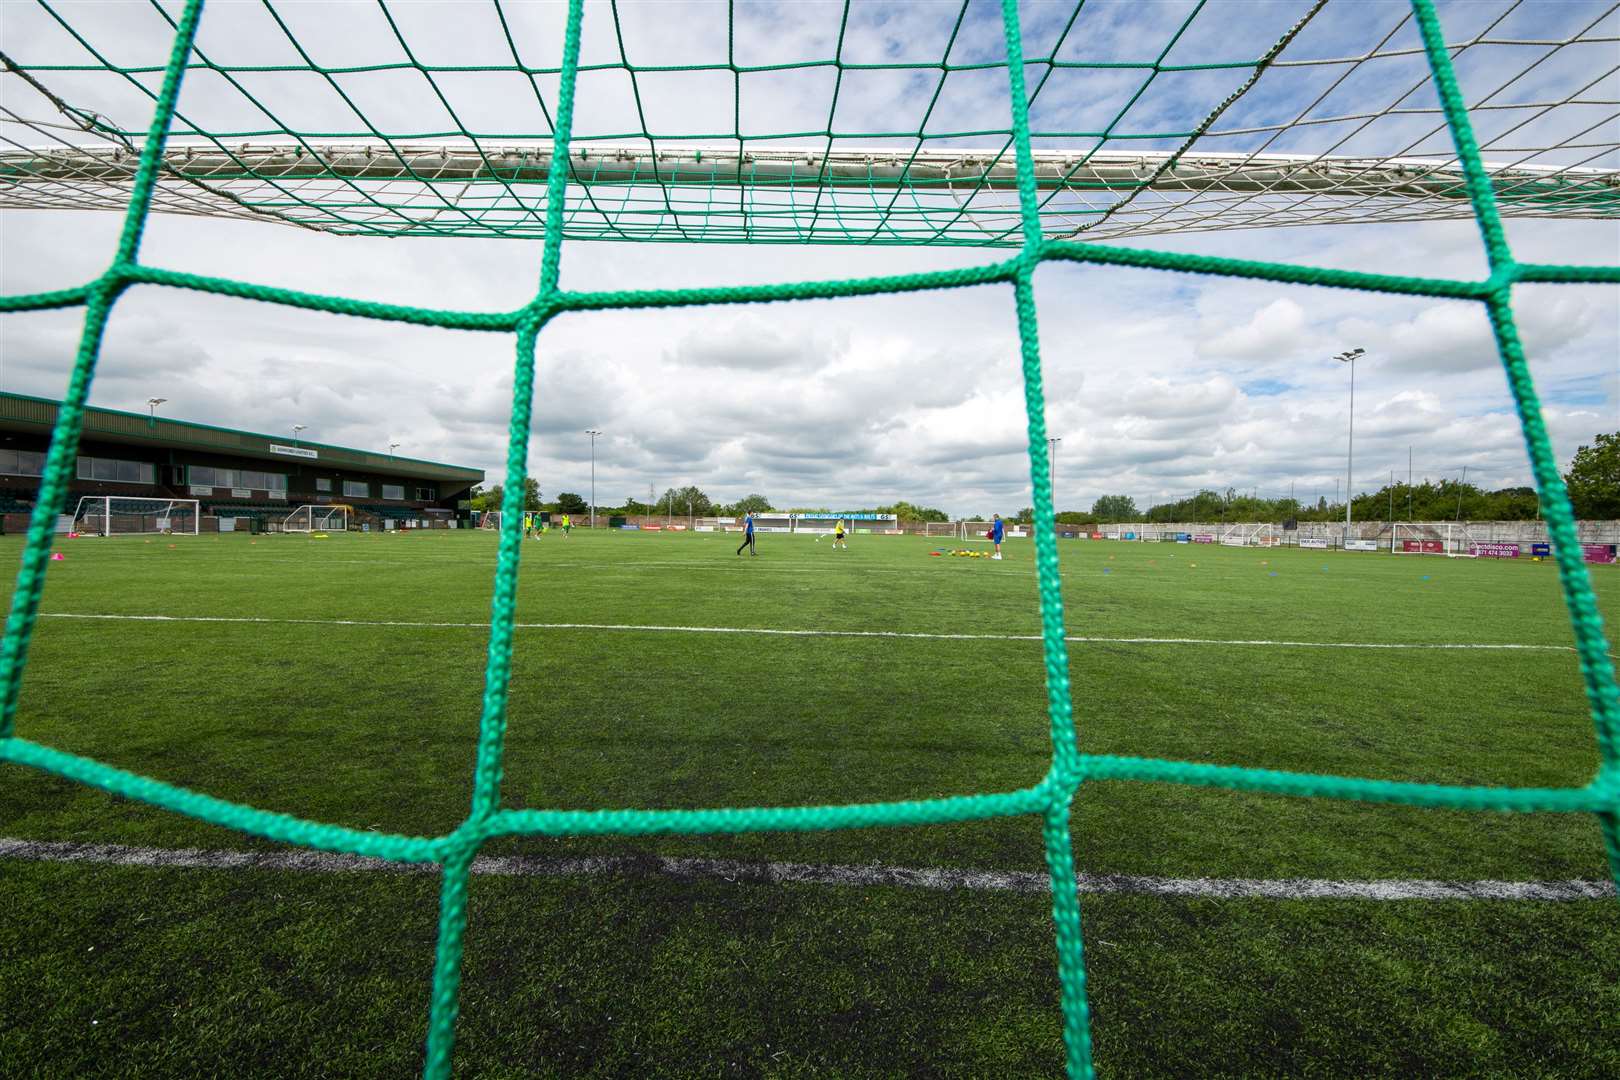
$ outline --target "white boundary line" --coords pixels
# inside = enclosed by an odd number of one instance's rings
[[[1050,879],[1044,872],[765,862],[641,855],[564,857],[518,856],[478,856],[471,865],[473,874],[544,878],[615,876],[661,877],[689,881],[716,880],[737,884],[793,884],[984,891],[1035,894],[1049,892]],[[1079,874],[1076,887],[1083,894],[1123,894],[1197,898],[1301,900],[1484,900],[1563,901],[1612,899],[1616,894],[1612,881],[1493,881],[1169,878],[1152,876]],[[376,858],[308,850],[264,852],[136,847],[112,844],[33,841],[0,837],[0,857],[31,861],[161,868],[319,872],[437,873],[439,864],[399,863]]]
[[[610,624],[563,622],[533,623],[514,623],[519,630],[562,630],[751,635],[797,637],[819,637],[973,641],[1041,641],[1038,634],[991,634],[659,625],[655,624]],[[1391,650],[1464,650],[1574,652],[1574,646],[1512,643],[1448,643],[1426,642],[1397,643],[1308,641],[1269,639],[1217,639],[1182,637],[1111,637],[1070,635],[1066,642],[1089,644],[1196,645]],[[98,621],[123,621],[168,623],[255,624],[440,629],[488,629],[488,622],[281,618],[242,616],[193,616],[41,612],[39,618]]]

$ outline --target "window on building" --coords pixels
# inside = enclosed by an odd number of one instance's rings
[[[25,476],[42,476],[45,454],[41,452],[18,451],[0,448],[0,475]]]
[[[434,501],[437,497],[436,489],[432,487],[419,487],[417,490],[417,499],[423,501]]]
[[[360,498],[370,498],[370,487],[369,482],[362,481],[344,480],[343,485],[343,493],[345,497]]]
[[[76,474],[78,479],[137,484],[155,484],[155,466],[151,463],[87,457],[80,456],[77,460]]]
[[[201,466],[190,466],[188,472],[189,483],[198,486],[275,491],[286,491],[286,475],[249,470],[226,469]]]
[[[321,492],[330,493],[332,489],[332,482],[331,478],[316,478],[316,491]]]
[[[394,485],[384,484],[381,489],[382,493],[382,498],[386,500],[403,501],[405,497],[405,490],[403,485]]]

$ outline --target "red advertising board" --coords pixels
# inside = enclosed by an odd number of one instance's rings
[[[1444,554],[1444,545],[1442,541],[1436,540],[1409,540],[1402,540],[1402,550],[1406,552],[1437,553]]]
[[[1513,543],[1475,543],[1470,545],[1469,550],[1471,554],[1481,557],[1506,558],[1517,558],[1520,553],[1520,545]]]
[[[1596,544],[1587,544],[1582,546],[1584,561],[1588,563],[1602,563],[1611,564],[1617,562],[1616,545]]]
[[[1099,540],[1104,539],[1104,535],[1099,532],[1094,532],[1090,534],[1090,538],[1094,540]]]
[[[1194,543],[1207,544],[1212,544],[1216,542],[1215,534],[1201,533],[1193,535],[1192,539]]]

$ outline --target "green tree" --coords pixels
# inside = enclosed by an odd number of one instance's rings
[[[1577,517],[1586,520],[1604,520],[1620,518],[1620,432],[1597,435],[1593,445],[1580,447],[1573,457],[1569,471],[1564,478]]]
[[[1133,498],[1127,495],[1105,495],[1097,499],[1092,508],[1092,513],[1098,520],[1108,522],[1119,522],[1138,519],[1142,516],[1135,504]]]
[[[691,484],[678,489],[669,487],[659,498],[656,511],[678,517],[710,515],[719,512],[711,500],[701,489]]]
[[[771,511],[773,507],[767,497],[759,494],[751,494],[736,502],[731,508],[733,513],[737,514],[752,513],[756,514]]]
[[[569,492],[563,492],[558,495],[556,506],[559,512],[576,515],[588,512],[590,508],[588,503],[578,494]]]
[[[527,476],[524,481],[524,511],[540,510],[541,506],[541,494],[537,479]]]
[[[475,488],[469,499],[472,509],[483,512],[500,511],[504,497],[504,487],[498,484],[487,488]]]
[[[898,521],[902,523],[929,522],[943,522],[951,520],[944,512],[938,509],[918,506],[905,501],[897,501],[893,505],[876,507],[872,512],[883,514],[890,513],[895,514]]]

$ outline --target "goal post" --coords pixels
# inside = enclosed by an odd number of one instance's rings
[[[351,507],[341,504],[304,504],[293,510],[283,521],[281,527],[282,531],[292,533],[340,532],[348,530],[351,517]]]
[[[75,509],[72,529],[75,533],[100,536],[165,534],[172,535],[198,535],[201,503],[194,499],[176,499],[108,496],[83,496]]]
[[[926,522],[924,526],[924,537],[960,539],[962,535],[962,522]]]
[[[502,511],[486,511],[480,517],[479,526],[480,530],[500,531],[503,515]]]
[[[1408,554],[1437,555],[1448,554],[1447,535],[1436,525],[1396,522],[1391,529],[1390,552],[1399,555]]]

